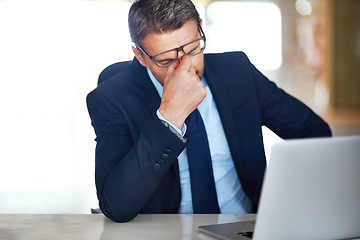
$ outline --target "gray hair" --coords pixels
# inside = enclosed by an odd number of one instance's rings
[[[140,45],[142,40],[150,33],[162,33],[179,29],[187,22],[190,20],[194,20],[200,27],[201,20],[199,14],[191,0],[135,0],[129,11],[128,20],[130,35],[132,41],[136,44]]]

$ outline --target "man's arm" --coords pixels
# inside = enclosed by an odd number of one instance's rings
[[[87,102],[89,113],[97,136],[96,157],[96,181],[97,193],[100,207],[104,214],[111,219],[118,222],[125,222],[130,220],[136,216],[147,203],[158,187],[163,177],[175,161],[186,145],[183,141],[166,127],[158,118],[155,113],[143,129],[138,137],[131,134],[128,123],[122,113],[101,94],[95,90],[88,95]],[[164,154],[168,155],[164,160]]]
[[[128,110],[130,103],[126,102],[122,103],[127,110],[122,112],[120,105],[115,108],[113,100],[108,100],[108,94],[95,90],[88,95],[87,100],[88,108],[97,137],[96,158],[96,183],[100,207],[106,216],[115,221],[122,222],[132,219],[146,206],[171,166],[175,161],[186,145],[182,138],[169,129],[170,125],[163,122],[154,114],[150,121],[145,126],[141,126],[142,130],[140,134],[132,134],[134,127],[130,127],[135,119],[141,117],[141,113],[129,115]],[[200,103],[205,98],[206,90],[202,85],[191,62],[191,57],[183,56],[177,63],[169,66],[163,85],[163,92],[158,112],[170,123],[180,130],[186,118]],[[160,158],[165,154],[170,155],[165,159]]]
[[[163,85],[163,93],[159,109],[159,113],[166,119],[179,129],[183,126],[185,120],[198,106],[202,102],[206,95],[206,90],[201,83],[200,78],[196,74],[195,68],[192,65],[191,57],[185,55],[176,63],[170,66],[169,67]]]
[[[251,64],[251,67],[256,83],[259,95],[259,99],[261,106],[262,118],[263,124],[273,131],[282,138],[286,139],[293,138],[299,138],[322,137],[331,136],[332,134],[328,124],[303,103],[277,87],[274,83],[270,81]]]

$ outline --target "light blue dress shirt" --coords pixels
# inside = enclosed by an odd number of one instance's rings
[[[205,78],[203,76],[201,80],[203,86],[207,89],[207,94],[205,98],[198,107],[198,109],[203,119],[204,123],[206,129],[210,129],[213,131],[207,131],[207,134],[212,161],[215,182],[218,200],[221,213],[237,214],[248,213],[252,212],[252,203],[243,190],[235,169],[226,137],[222,125],[218,111],[211,92]],[[193,213],[191,190],[186,148],[178,157],[178,158],[182,197],[180,206],[179,213],[189,214]],[[148,68],[147,69],[148,74],[159,94],[162,98],[163,87],[156,79]],[[186,126],[185,123],[181,130],[170,124],[183,136],[186,130]],[[164,119],[157,110],[158,117],[164,120]]]

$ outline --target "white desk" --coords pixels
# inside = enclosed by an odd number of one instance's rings
[[[187,240],[202,239],[212,239],[205,235],[197,232],[198,225],[203,225],[239,221],[254,220],[256,215],[252,214],[241,215],[213,214],[208,215],[204,214],[197,215],[171,214],[158,214],[140,215],[131,221],[126,223],[116,223],[109,220],[102,214],[74,214],[36,215],[0,214],[0,239],[3,240],[92,240],[107,240],[120,239],[133,240],[144,239],[149,240],[153,239],[160,240],[164,239],[168,240],[177,239]]]

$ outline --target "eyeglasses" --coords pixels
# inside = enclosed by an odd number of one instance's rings
[[[199,54],[203,52],[206,46],[206,38],[204,33],[201,27],[199,25],[199,28],[202,34],[202,37],[186,44],[176,48],[157,54],[153,56],[149,55],[143,48],[136,44],[136,47],[139,49],[150,59],[159,67],[165,67],[169,66],[177,61],[178,57],[178,53],[179,51],[183,51],[185,55],[190,56],[194,56]]]

